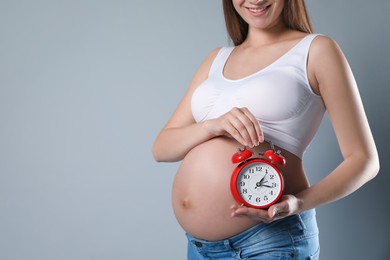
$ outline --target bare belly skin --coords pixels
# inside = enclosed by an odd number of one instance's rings
[[[212,139],[199,145],[193,149],[187,154],[179,168],[175,178],[172,194],[172,203],[175,214],[178,221],[185,231],[198,238],[212,241],[224,239],[237,234],[255,225],[260,222],[244,217],[231,217],[232,211],[230,207],[236,203],[231,194],[230,187],[230,181],[231,175],[236,165],[231,162],[231,156],[242,146],[232,139],[221,137]],[[285,182],[285,194],[295,194],[309,186],[308,182],[303,170],[302,164],[300,159],[286,151],[282,150],[282,154],[287,158],[287,166],[282,169],[281,168]],[[269,144],[265,143],[253,150],[257,153],[270,149]]]

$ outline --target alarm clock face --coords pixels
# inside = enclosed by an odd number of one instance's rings
[[[262,161],[256,161],[247,164],[240,170],[236,180],[237,190],[238,194],[243,201],[245,205],[254,207],[259,208],[264,208],[268,207],[274,203],[279,199],[282,194],[283,190],[283,183],[282,176],[275,166],[269,164]]]

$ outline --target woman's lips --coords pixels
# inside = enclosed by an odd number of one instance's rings
[[[247,8],[251,14],[256,15],[261,15],[265,14],[271,5],[267,5],[269,6],[259,7],[247,7]]]

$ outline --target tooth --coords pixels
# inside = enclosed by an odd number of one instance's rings
[[[251,11],[255,12],[259,12],[263,11],[268,7],[263,7],[261,8],[250,8]]]

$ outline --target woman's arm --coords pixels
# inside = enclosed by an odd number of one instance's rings
[[[298,194],[297,197],[300,201],[300,211],[316,207],[323,204],[345,197],[359,188],[374,177],[375,177],[379,170],[379,160],[374,140],[365,113],[355,80],[348,63],[338,45],[332,40],[324,36],[320,36],[313,41],[308,64],[309,71],[315,78],[320,93],[325,103],[329,117],[332,123],[339,145],[343,158],[342,163],[326,177],[318,183],[310,188]]]
[[[319,36],[312,42],[308,63],[308,69],[309,79],[314,91],[321,95],[325,104],[336,135],[343,158],[342,162],[327,176],[316,184],[295,195],[287,195],[267,210],[259,210],[232,205],[233,216],[248,216],[266,222],[270,222],[283,217],[301,212],[342,198],[348,195],[376,176],[379,170],[379,159],[374,141],[365,113],[354,77],[342,52],[334,41],[324,36]]]
[[[191,98],[194,91],[201,83],[207,79],[210,68],[214,59],[218,53],[218,49],[214,49],[208,56],[198,69],[195,74],[185,95],[168,122],[158,135],[154,143],[152,150],[153,155],[156,161],[180,161],[188,152],[188,151],[200,143],[212,138],[211,134],[205,129],[204,123],[196,124],[192,115],[191,108]]]
[[[168,122],[158,135],[155,141],[152,149],[153,155],[156,161],[164,161],[169,162],[181,160],[191,149],[200,144],[217,136],[225,135],[233,137],[245,146],[254,146],[264,139],[258,122],[255,118],[246,108],[234,108],[224,115],[218,118],[196,123],[192,115],[191,108],[191,98],[194,91],[201,83],[207,79],[210,68],[215,58],[218,53],[219,49],[215,49],[208,56],[198,69],[184,97]]]

